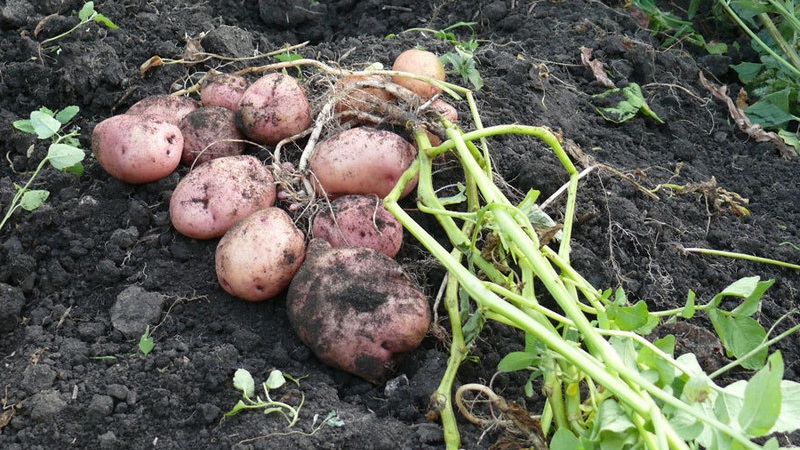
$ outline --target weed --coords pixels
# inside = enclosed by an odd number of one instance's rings
[[[148,324],[145,331],[140,337],[138,344],[138,349],[140,353],[144,356],[146,356],[153,350],[155,346],[151,331]]]
[[[617,100],[616,105],[605,107],[601,107],[595,106],[595,110],[606,120],[616,123],[622,123],[632,118],[640,113],[645,116],[649,117],[662,124],[665,123],[652,110],[644,99],[640,86],[636,83],[632,82],[623,88],[612,88],[601,93],[592,96],[593,99],[600,100],[606,100],[610,98]]]
[[[304,401],[304,396],[301,392],[301,400],[297,406],[293,406],[287,403],[271,399],[270,392],[275,390],[285,385],[288,379],[292,381],[299,386],[299,381],[288,376],[276,369],[271,371],[267,380],[262,385],[264,396],[263,400],[260,395],[254,397],[255,393],[255,383],[251,374],[245,369],[236,369],[233,380],[233,384],[236,389],[242,392],[242,399],[225,415],[228,417],[232,416],[243,410],[250,409],[264,409],[264,414],[279,413],[287,419],[289,428],[293,427],[299,418],[299,412],[303,405]]]
[[[39,53],[40,61],[42,58],[41,52],[45,46],[65,37],[88,23],[93,22],[97,23],[110,29],[115,29],[119,27],[105,16],[97,12],[94,8],[94,1],[89,1],[83,5],[81,9],[78,12],[79,23],[65,32],[53,37],[46,39],[39,43]],[[57,45],[53,47],[49,47],[48,50],[57,49]]]

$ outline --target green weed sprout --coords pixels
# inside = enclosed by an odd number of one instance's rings
[[[24,186],[15,185],[16,192],[0,224],[0,231],[16,210],[21,208],[28,211],[34,210],[41,206],[49,196],[49,191],[41,189],[31,189],[31,185],[44,167],[48,163],[57,170],[74,173],[79,176],[83,174],[83,167],[81,163],[85,155],[78,142],[79,130],[76,126],[66,133],[63,128],[79,111],[78,106],[70,106],[56,112],[44,107],[30,113],[30,119],[19,120],[13,123],[14,128],[26,133],[34,134],[41,140],[51,140],[47,155],[38,165]]]
[[[97,12],[94,8],[94,1],[89,1],[82,6],[78,13],[79,23],[70,29],[56,36],[46,39],[39,43],[40,60],[41,58],[41,49],[47,45],[65,37],[85,25],[91,22],[97,23],[110,29],[116,29],[119,27],[105,16]]]
[[[149,325],[147,325],[146,329],[140,337],[138,344],[138,349],[140,353],[144,356],[146,356],[154,349],[155,345]]]
[[[255,394],[255,383],[251,374],[245,369],[240,368],[236,370],[233,380],[233,384],[236,389],[242,392],[243,399],[239,400],[235,406],[228,412],[225,415],[229,417],[234,415],[241,411],[251,409],[264,409],[264,414],[279,413],[287,419],[289,428],[293,427],[299,419],[299,412],[303,405],[304,401],[304,396],[301,392],[301,398],[300,402],[297,406],[293,406],[287,403],[273,400],[270,395],[270,391],[277,389],[285,385],[289,376],[276,369],[271,371],[267,380],[262,385],[264,396],[263,400],[260,395],[253,398]],[[298,380],[292,380],[299,385]]]
[[[697,305],[691,292],[684,307],[672,311],[650,312],[645,302],[629,303],[623,291],[598,290],[570,265],[570,246],[579,174],[554,134],[546,128],[515,124],[483,128],[470,90],[442,82],[447,93],[466,98],[473,116],[474,131],[464,131],[442,118],[448,140],[432,147],[423,128],[413,130],[420,152],[383,204],[448,272],[443,302],[449,318],[451,343],[449,360],[438,389],[431,397],[429,417],[437,415],[442,421],[447,449],[460,448],[452,391],[459,365],[469,357],[469,350],[485,322],[491,320],[518,328],[526,333],[525,351],[510,354],[501,361],[500,370],[532,370],[532,377],[541,377],[547,405],[538,417],[540,425],[530,426],[527,412],[514,411],[512,406],[482,386],[473,390],[489,398],[496,410],[507,413],[503,422],[526,432],[532,442],[549,440],[549,449],[635,448],[640,449],[739,449],[779,448],[778,440],[773,437],[762,446],[753,441],[776,432],[789,432],[800,428],[800,417],[792,413],[800,407],[800,383],[783,380],[783,362],[780,352],[768,353],[768,346],[776,343],[754,318],[765,290],[773,283],[754,277],[738,280],[704,305]],[[509,200],[494,181],[487,137],[514,134],[538,139],[553,151],[570,176],[559,249],[542,244],[530,217],[538,193],[531,190],[518,205]],[[651,342],[644,337],[662,321],[690,318],[701,310],[709,317],[729,356],[737,358],[735,364],[757,371],[753,377],[724,387],[715,383],[691,353],[675,357],[673,335]],[[433,159],[447,153],[455,157],[462,168],[465,199],[457,208],[449,207],[450,199],[440,198],[433,179]],[[434,217],[451,242],[448,250],[397,203],[406,184],[417,177],[417,210]],[[470,421],[484,423],[465,406],[463,385],[456,393],[455,404]],[[558,310],[547,308],[538,301],[542,293],[534,290],[540,283],[558,305]],[[721,308],[731,300],[740,300],[732,310]]]

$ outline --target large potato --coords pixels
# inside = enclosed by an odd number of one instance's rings
[[[300,338],[322,362],[356,375],[374,383],[379,383],[389,376],[405,356],[419,345],[429,329],[431,315],[425,295],[414,285],[395,261],[376,250],[360,247],[332,248],[322,239],[313,239],[309,245],[305,261],[295,276],[287,294],[287,312],[293,328]]]
[[[242,135],[236,125],[233,111],[220,106],[204,106],[187,114],[180,123],[179,127],[184,139],[184,146],[181,161],[184,165],[191,166],[216,158],[227,156],[239,155],[243,153],[245,148]]]
[[[309,160],[309,165],[313,174],[312,179],[317,192],[330,198],[348,194],[376,195],[383,198],[391,191],[404,171],[410,166],[416,156],[416,148],[397,134],[384,130],[378,130],[367,127],[357,127],[340,132],[318,144]],[[416,185],[415,181],[408,184],[402,195],[407,195]]]
[[[234,74],[220,74],[209,77],[201,86],[200,96],[203,106],[220,106],[232,110],[236,110],[244,93],[249,86],[249,82],[243,76]]]
[[[265,75],[253,83],[244,93],[240,101],[236,117],[239,125],[244,134],[257,142],[274,145],[284,139],[306,130],[311,125],[310,108],[304,89],[297,80],[290,76],[280,72],[276,72]]]
[[[416,49],[409,49],[398,55],[393,64],[392,70],[425,76],[440,81],[445,80],[445,73],[443,65],[436,54],[428,51]],[[423,99],[426,100],[441,92],[440,88],[428,82],[411,78],[404,76],[394,76],[393,81],[397,84],[402,86],[414,92]]]
[[[276,189],[272,175],[268,168],[256,157],[247,155],[240,155],[213,159],[196,167],[179,182],[172,194],[169,209],[171,221],[176,230],[182,234],[195,239],[209,239],[223,235],[235,223],[256,211],[274,205],[276,197]]]
[[[324,239],[334,247],[356,246],[373,248],[393,258],[398,252],[402,244],[403,232],[402,226],[393,215],[384,208],[382,202],[377,196],[347,195],[338,198],[331,202],[329,207],[324,206],[314,218],[312,224],[313,237]]]
[[[218,280],[225,291],[237,297],[250,301],[262,301],[276,296],[288,286],[304,259],[305,248],[304,235],[294,224],[287,213],[277,207],[269,207],[255,212],[233,226],[221,239],[216,249],[215,263]]]
[[[143,98],[129,108],[125,113],[132,115],[140,115],[157,116],[173,124],[178,125],[183,118],[190,112],[196,110],[199,106],[197,102],[187,97],[175,96],[165,94],[163,95],[156,95]]]
[[[183,138],[178,126],[160,117],[132,115],[125,114],[110,117],[100,122],[94,127],[92,137],[92,150],[100,165],[112,176],[123,181],[134,184],[152,182],[163,178],[173,172],[180,162],[183,146]]]

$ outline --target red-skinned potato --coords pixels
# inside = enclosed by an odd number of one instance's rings
[[[238,108],[241,98],[246,90],[249,86],[249,82],[242,76],[234,74],[218,74],[212,76],[205,80],[201,86],[200,95],[201,101],[204,106],[220,106],[234,111]]]
[[[180,162],[183,146],[183,138],[178,126],[171,123],[160,117],[123,114],[107,118],[94,127],[92,137],[92,150],[99,164],[112,176],[122,181],[134,184],[146,183],[162,179],[174,171]]]
[[[236,116],[237,123],[245,135],[258,142],[273,145],[305,130],[311,125],[310,108],[304,89],[296,79],[280,72],[274,72],[266,75],[254,82],[244,93],[240,101]]]
[[[220,106],[204,106],[186,115],[180,123],[179,127],[184,139],[184,144],[181,162],[187,166],[197,165],[212,159],[227,156],[239,155],[243,153],[245,148],[242,135],[236,125],[233,111]]]
[[[367,127],[356,127],[338,133],[317,144],[309,161],[310,168],[313,173],[312,181],[318,193],[333,198],[348,194],[376,195],[383,198],[391,191],[404,171],[410,166],[416,156],[416,148],[397,134],[384,130],[379,130]],[[407,195],[416,185],[415,179],[406,186],[402,195]]]
[[[196,239],[208,239],[221,236],[238,221],[258,210],[275,205],[276,189],[271,171],[257,158],[249,155],[239,155],[213,159],[196,167],[181,180],[172,193],[169,209],[171,222],[177,231],[186,236]]]
[[[331,248],[323,239],[313,239],[309,244],[305,261],[291,283],[287,296],[287,313],[293,328],[300,338],[322,362],[356,375],[374,383],[380,383],[390,375],[405,356],[419,345],[429,329],[431,315],[426,297],[405,274],[398,263],[378,251],[362,247]]]
[[[428,51],[416,49],[410,49],[403,52],[395,59],[392,70],[406,72],[417,75],[421,75],[441,81],[445,80],[445,73],[443,65],[436,54]],[[397,84],[402,86],[414,92],[423,99],[426,100],[441,92],[441,88],[424,81],[402,76],[394,76],[393,81]]]
[[[312,224],[313,238],[322,238],[334,247],[367,247],[375,249],[392,258],[397,254],[402,244],[403,231],[402,226],[391,213],[384,208],[380,199],[376,196],[352,195],[346,195],[333,200],[328,207],[324,206],[314,218]]]
[[[292,279],[302,263],[305,255],[304,235],[294,224],[290,216],[284,210],[274,207],[269,207],[255,212],[231,227],[220,240],[216,249],[215,264],[218,281],[225,291],[234,296],[250,301],[261,301],[274,297],[288,287]]]
[[[165,94],[146,97],[137,102],[128,109],[125,114],[136,115],[158,116],[173,124],[178,125],[185,115],[192,111],[196,110],[199,106],[197,102],[187,97],[175,96]]]

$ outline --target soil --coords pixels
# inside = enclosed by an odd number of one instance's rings
[[[5,212],[17,184],[23,184],[46,152],[46,146],[10,126],[43,105],[55,109],[78,104],[82,145],[89,149],[93,125],[149,95],[167,93],[191,84],[190,76],[213,68],[230,71],[261,62],[209,61],[195,65],[173,64],[155,68],[142,77],[138,67],[152,56],[180,59],[190,38],[200,38],[205,51],[237,58],[309,41],[299,54],[356,68],[378,61],[387,66],[401,50],[418,45],[443,53],[450,48],[427,33],[401,31],[417,27],[441,28],[461,21],[472,21],[479,40],[478,67],[486,85],[475,96],[485,124],[518,123],[547,126],[559,133],[589,160],[610,166],[625,177],[595,169],[581,181],[572,259],[575,267],[599,288],[624,286],[630,301],[645,300],[652,310],[682,306],[690,289],[704,302],[738,278],[755,275],[774,280],[756,317],[767,329],[799,305],[800,277],[796,271],[736,259],[683,253],[680,247],[701,247],[764,256],[795,263],[800,262],[800,159],[783,159],[773,144],[756,142],[741,133],[724,106],[697,82],[699,73],[736,94],[735,78],[726,69],[731,57],[701,57],[678,45],[664,50],[624,5],[593,0],[551,1],[259,1],[112,0],[96,2],[96,9],[120,26],[112,31],[90,23],[40,52],[39,42],[73,28],[81,0],[7,0],[0,5],[0,144],[0,204]],[[443,373],[448,354],[445,345],[430,334],[386,384],[375,385],[321,364],[289,329],[283,298],[260,303],[246,303],[222,292],[212,268],[216,242],[185,239],[171,228],[167,211],[170,194],[186,167],[158,182],[133,186],[113,179],[89,155],[82,178],[46,169],[34,184],[52,195],[36,212],[17,212],[0,232],[0,447],[7,450],[68,448],[165,449],[272,448],[443,449],[442,426],[424,419],[429,397]],[[509,136],[491,140],[497,170],[517,190],[539,189],[548,198],[566,181],[565,171],[549,149],[539,142]],[[499,359],[524,345],[521,334],[504,326],[489,323],[458,376],[458,383],[489,382],[505,397],[535,409],[540,396],[524,397],[522,374],[495,374]],[[306,396],[297,425],[290,430],[281,416],[248,412],[222,417],[240,398],[231,381],[236,368],[245,368],[261,381],[275,368],[302,379],[299,386],[279,392],[291,404]],[[647,102],[664,123],[640,116],[618,125],[602,119],[591,104],[591,95],[606,90],[580,60],[580,47],[590,48],[619,87],[633,81],[641,85]],[[434,300],[443,273],[408,235],[398,259]],[[463,448],[489,448],[502,437],[501,429],[485,430],[461,421]],[[786,378],[800,381],[800,337],[793,335],[773,347],[784,352]],[[658,191],[656,200],[635,187],[631,179],[650,189],[660,184],[717,183],[692,192]],[[749,216],[737,216],[719,194],[727,191],[748,199]],[[146,356],[137,354],[137,343],[147,322],[156,348]],[[336,411],[344,426],[312,428],[331,411]],[[703,333],[681,333],[691,351],[708,340]],[[776,325],[780,332],[797,320],[794,315]],[[560,204],[547,210],[558,220]],[[781,441],[800,445],[796,435]],[[692,323],[709,328],[701,318]]]

